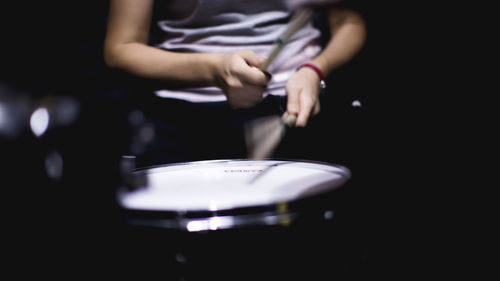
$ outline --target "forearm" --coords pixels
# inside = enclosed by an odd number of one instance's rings
[[[148,45],[148,40],[154,5],[154,0],[111,0],[107,28],[107,32],[104,44],[104,60],[109,67],[130,73],[136,76],[151,80],[162,81],[170,87],[211,86],[215,85],[217,75],[213,72],[220,71],[216,69],[221,64],[216,61],[221,59],[220,55],[210,54],[190,54],[176,53],[163,50]]]
[[[105,50],[105,58],[107,65],[112,68],[124,71],[143,78],[165,82],[173,86],[199,87],[208,86],[216,86],[216,69],[220,58],[218,54],[177,53],[163,50],[137,42],[125,43],[110,47]]]
[[[328,75],[352,59],[357,54],[364,44],[366,36],[366,29],[364,21],[360,15],[353,11],[347,10],[331,9],[328,14],[328,19],[331,35],[331,37],[326,47],[315,59],[311,62],[321,69],[326,76]]]

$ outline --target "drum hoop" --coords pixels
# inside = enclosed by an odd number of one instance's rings
[[[127,219],[127,223],[132,226],[160,228],[164,229],[177,230],[192,232],[208,231],[230,229],[254,226],[277,226],[275,225],[287,226],[298,217],[298,212],[292,212],[281,213],[271,212],[265,212],[264,213],[237,215],[231,215],[215,216],[196,218],[189,218],[187,217],[172,219],[132,218]]]

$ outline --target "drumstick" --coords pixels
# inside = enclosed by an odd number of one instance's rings
[[[297,118],[297,114],[289,114],[283,119],[279,116],[267,116],[248,122],[245,127],[245,138],[247,146],[248,159],[260,159],[267,158],[271,156],[284,135],[287,129],[294,126]],[[268,68],[290,39],[292,35],[309,21],[314,11],[309,8],[304,8],[297,11],[293,16],[287,28],[277,41],[275,47],[268,57],[260,67],[261,71],[266,72]]]
[[[276,42],[276,45],[269,56],[260,67],[260,71],[267,72],[268,68],[284,47],[285,45],[289,43],[290,37],[301,28],[309,21],[313,14],[313,10],[310,8],[301,8],[295,12],[291,19],[289,24],[285,31]],[[288,114],[283,123],[289,127],[293,127],[297,118],[296,114]]]
[[[283,48],[289,41],[292,35],[307,23],[313,14],[313,10],[309,8],[302,8],[294,13],[286,30],[275,43],[276,45],[269,56],[259,68],[264,72],[266,72],[268,68]]]

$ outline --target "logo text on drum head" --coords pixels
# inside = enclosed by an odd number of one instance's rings
[[[263,169],[227,169],[223,171],[226,173],[258,173],[263,172]]]

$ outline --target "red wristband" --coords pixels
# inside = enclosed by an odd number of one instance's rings
[[[315,71],[320,78],[320,80],[325,81],[325,77],[322,71],[316,66],[310,63],[306,63],[302,65],[298,68],[300,69],[301,68],[303,67],[307,67]]]

